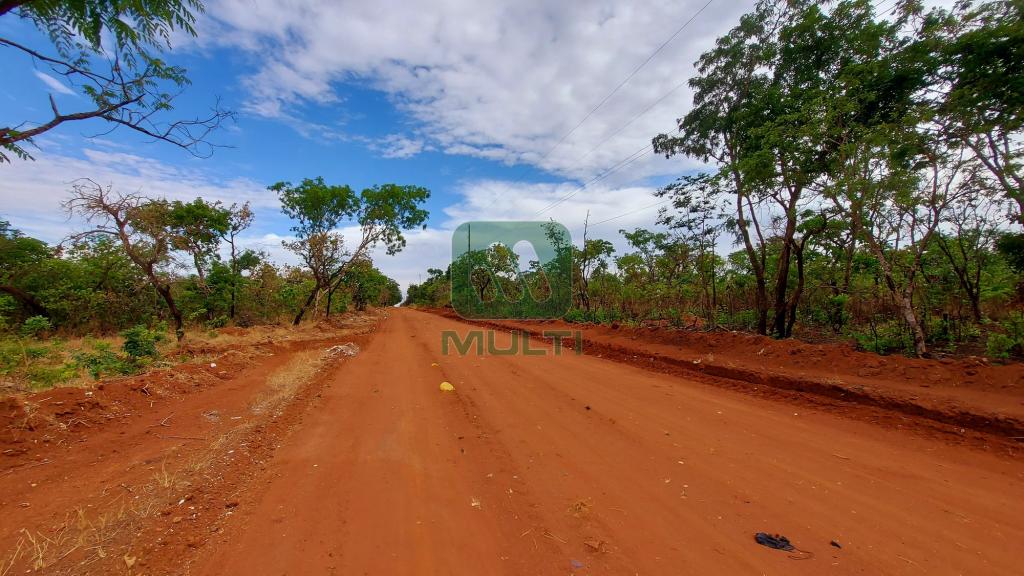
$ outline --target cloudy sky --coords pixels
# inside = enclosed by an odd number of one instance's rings
[[[442,0],[430,4],[405,0],[209,0],[195,39],[177,38],[167,60],[186,67],[193,82],[177,103],[182,116],[201,113],[217,98],[238,113],[237,123],[213,136],[220,147],[211,158],[197,159],[171,146],[149,143],[123,130],[97,137],[103,125],[68,124],[38,139],[34,161],[0,165],[0,216],[31,235],[55,242],[83,224],[67,218],[59,208],[72,180],[85,176],[125,191],[172,198],[253,202],[258,218],[244,240],[249,246],[269,251],[279,263],[290,260],[279,244],[290,228],[267,184],[316,176],[357,188],[388,182],[423,185],[431,189],[429,229],[408,233],[408,250],[395,257],[377,256],[376,265],[406,286],[428,267],[444,267],[450,260],[450,232],[462,221],[497,219],[531,220],[555,218],[579,237],[588,210],[594,235],[616,240],[619,228],[652,227],[658,210],[654,189],[698,166],[686,158],[665,159],[648,152],[651,136],[670,130],[689,107],[692,94],[687,84],[696,58],[753,6],[751,0],[538,1]],[[48,119],[48,93],[64,112],[86,107],[88,102],[44,67],[10,53],[0,58],[0,126]],[[50,52],[47,40],[26,23],[9,14],[0,18],[0,34]]]

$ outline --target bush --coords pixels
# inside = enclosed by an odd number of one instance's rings
[[[0,375],[8,375],[15,371],[24,361],[25,355],[23,346],[15,338],[6,338],[0,341]]]
[[[51,330],[53,326],[49,318],[42,316],[33,316],[26,319],[19,332],[24,336],[29,337],[33,336],[37,337]]]
[[[78,366],[85,369],[93,378],[98,380],[103,375],[129,375],[138,372],[141,366],[135,357],[123,357],[114,352],[107,343],[97,343],[94,352],[82,352],[76,355],[75,359]]]
[[[1024,314],[1016,312],[1000,323],[1001,328],[1005,329],[1005,333],[997,332],[990,332],[987,341],[987,353],[990,357],[1004,360],[1009,358],[1011,354],[1019,354],[1024,352]]]
[[[987,354],[990,358],[1005,360],[1009,358],[1011,353],[1018,343],[1013,338],[1001,333],[994,332],[989,335],[987,341]]]
[[[141,358],[145,357],[154,358],[158,356],[156,344],[163,339],[164,335],[157,331],[151,330],[144,326],[139,325],[122,332],[121,334],[125,339],[122,347],[125,353],[132,358]]]
[[[27,376],[33,387],[37,389],[49,388],[67,381],[74,379],[78,374],[78,365],[72,361],[54,366],[37,365],[30,367],[27,371]]]
[[[565,313],[564,320],[569,323],[582,323],[586,321],[585,315],[583,310],[574,308]]]
[[[883,355],[895,352],[901,352],[908,355],[913,354],[913,341],[903,324],[898,321],[890,321],[879,324],[872,323],[868,331],[851,333],[861,350]]]
[[[222,328],[228,325],[229,321],[228,317],[224,315],[221,315],[210,320],[205,323],[207,328],[212,329]]]

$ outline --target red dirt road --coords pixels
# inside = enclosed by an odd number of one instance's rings
[[[802,408],[590,356],[442,356],[441,331],[475,329],[467,324],[414,310],[397,310],[357,356],[330,373],[320,399],[241,499],[224,531],[204,546],[188,572],[201,575],[412,574],[1019,574],[1024,528],[1024,465],[1019,458],[944,442],[943,438],[884,428],[812,408]],[[814,557],[803,560],[754,544],[754,532],[780,532]],[[441,381],[452,382],[456,392],[440,392]]]

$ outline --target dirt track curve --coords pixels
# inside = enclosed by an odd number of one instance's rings
[[[225,531],[203,547],[188,573],[200,575],[642,574],[1019,574],[1024,528],[1024,463],[1017,459],[811,409],[805,409],[589,356],[442,356],[441,331],[473,329],[470,325],[422,312],[395,310],[360,353],[331,373],[319,404],[281,445],[270,464],[240,502]],[[814,557],[802,560],[755,544],[753,534],[779,531]],[[441,381],[452,382],[456,392],[440,392]]]

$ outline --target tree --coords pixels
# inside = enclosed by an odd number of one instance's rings
[[[233,204],[228,210],[228,227],[227,234],[224,238],[230,246],[230,259],[231,279],[229,313],[231,319],[235,318],[236,311],[237,289],[242,270],[254,268],[257,260],[251,250],[243,255],[247,261],[247,266],[240,265],[240,258],[238,253],[236,241],[239,234],[250,227],[255,216],[248,201],[240,206]]]
[[[768,333],[768,310],[774,311],[770,330],[778,337],[789,336],[802,291],[798,261],[796,283],[791,274],[797,251],[807,243],[803,232],[817,229],[803,222],[804,217],[815,218],[819,185],[826,179],[843,144],[859,132],[889,122],[907,106],[909,96],[922,82],[912,67],[888,60],[901,45],[898,23],[875,20],[872,5],[865,0],[852,0],[824,5],[808,1],[764,0],[697,62],[700,75],[690,81],[695,90],[694,107],[679,123],[680,136],[660,135],[654,139],[655,149],[668,155],[683,153],[720,164],[716,185],[729,184],[736,199],[734,226],[747,254],[756,279],[759,332]],[[777,243],[773,270],[768,269],[768,243]],[[769,299],[769,281],[774,280]]]
[[[659,197],[670,196],[672,208],[664,207],[659,212],[658,223],[667,226],[679,235],[679,241],[693,249],[695,269],[704,299],[704,319],[710,327],[715,326],[718,306],[717,280],[718,259],[715,252],[717,243],[728,219],[728,215],[721,203],[723,192],[716,177],[706,174],[699,174],[695,176],[685,176],[656,192]]]
[[[716,47],[702,55],[697,64],[699,75],[688,82],[694,90],[693,109],[679,121],[679,134],[675,136],[660,134],[653,139],[654,150],[669,157],[681,153],[707,162],[713,160],[717,163],[719,182],[729,182],[735,205],[735,230],[748,258],[756,283],[757,332],[767,334],[768,303],[765,240],[755,203],[760,203],[761,195],[756,172],[758,143],[754,137],[758,127],[767,123],[768,113],[764,103],[772,80],[767,73],[776,43],[775,36],[779,23],[779,10],[776,3],[762,0],[753,12],[742,17],[739,25],[717,40]]]
[[[206,289],[206,272],[212,259],[216,257],[220,239],[228,234],[230,227],[230,211],[221,207],[219,202],[208,203],[201,198],[197,198],[191,202],[174,201],[169,204],[168,221],[172,234],[172,248],[186,252],[192,258],[201,289]]]
[[[577,296],[585,310],[590,311],[590,281],[596,275],[607,271],[609,263],[608,258],[614,254],[614,246],[606,239],[587,239],[587,225],[585,222],[583,244],[581,248],[574,250],[574,277],[577,288]]]
[[[1015,221],[1024,225],[1024,71],[1024,3],[1017,1],[993,1],[989,2],[958,2],[951,11],[936,9],[926,13],[918,6],[912,14],[919,21],[917,39],[921,51],[929,53],[932,60],[929,77],[931,87],[924,95],[935,110],[935,122],[943,135],[969,148],[977,161],[988,173],[994,186],[1015,204]]]
[[[378,306],[387,306],[396,304],[401,301],[401,293],[397,283],[383,274],[368,260],[360,260],[352,263],[344,277],[343,283],[350,291],[353,303],[358,311],[364,311],[369,305]]]
[[[81,179],[73,182],[71,197],[63,204],[67,213],[82,216],[88,223],[95,223],[95,228],[72,235],[69,239],[76,241],[98,235],[105,235],[117,239],[130,260],[139,267],[155,290],[164,301],[174,322],[176,336],[179,342],[184,336],[183,317],[174,299],[171,287],[172,279],[165,269],[172,262],[171,253],[174,235],[169,224],[170,204],[164,200],[152,200],[133,194],[123,194],[113,191],[112,186],[103,186],[89,179]]]
[[[995,247],[1005,223],[1006,208],[1004,203],[990,194],[967,195],[959,202],[951,203],[943,220],[950,228],[950,234],[938,233],[935,237],[936,243],[952,269],[969,304],[974,320],[980,324],[983,320],[981,298],[985,288],[983,274],[996,258]]]
[[[314,179],[305,179],[295,187],[289,182],[278,182],[268,188],[278,193],[284,213],[298,223],[291,228],[298,238],[294,242],[283,241],[284,246],[299,255],[313,274],[315,284],[306,301],[295,316],[293,323],[297,326],[307,309],[325,290],[330,290],[337,271],[344,255],[343,239],[335,229],[343,220],[355,214],[359,206],[359,199],[348,185],[327,185],[321,176]]]
[[[0,45],[15,51],[33,63],[43,63],[55,74],[66,79],[92,103],[85,109],[73,112],[61,112],[51,94],[49,101],[50,118],[40,123],[23,122],[14,126],[0,127],[0,163],[11,160],[8,154],[24,159],[32,158],[25,148],[36,137],[65,123],[93,119],[105,121],[111,131],[123,126],[153,139],[173,144],[197,155],[207,155],[211,149],[207,137],[234,114],[215,104],[208,115],[188,120],[163,120],[164,115],[173,108],[175,98],[189,82],[185,69],[165,63],[158,54],[169,47],[172,34],[179,31],[195,37],[195,14],[204,10],[200,0],[82,0],[71,2],[55,0],[0,0],[0,18],[11,14],[30,22],[49,37],[54,49],[51,55],[1,36]]]
[[[51,251],[45,243],[37,239],[24,236],[20,231],[11,227],[9,222],[0,220],[0,293],[7,294],[31,311],[33,315],[49,316],[48,310],[35,296],[21,286],[23,279],[44,260],[51,257]]]
[[[292,229],[307,250],[313,249],[320,252],[311,261],[321,268],[314,273],[316,284],[304,304],[300,308],[293,322],[297,326],[309,307],[322,292],[327,292],[327,310],[329,314],[334,292],[340,287],[345,273],[352,263],[368,259],[371,249],[383,244],[388,255],[397,254],[405,245],[404,231],[424,225],[429,213],[419,206],[429,198],[430,192],[424,187],[389,184],[366,188],[358,196],[347,186],[329,186],[321,178],[305,179],[298,187],[284,181],[269,187],[279,193],[284,213],[299,222]],[[360,229],[360,238],[351,251],[343,251],[343,239],[335,229],[343,220],[350,218],[355,219]]]

